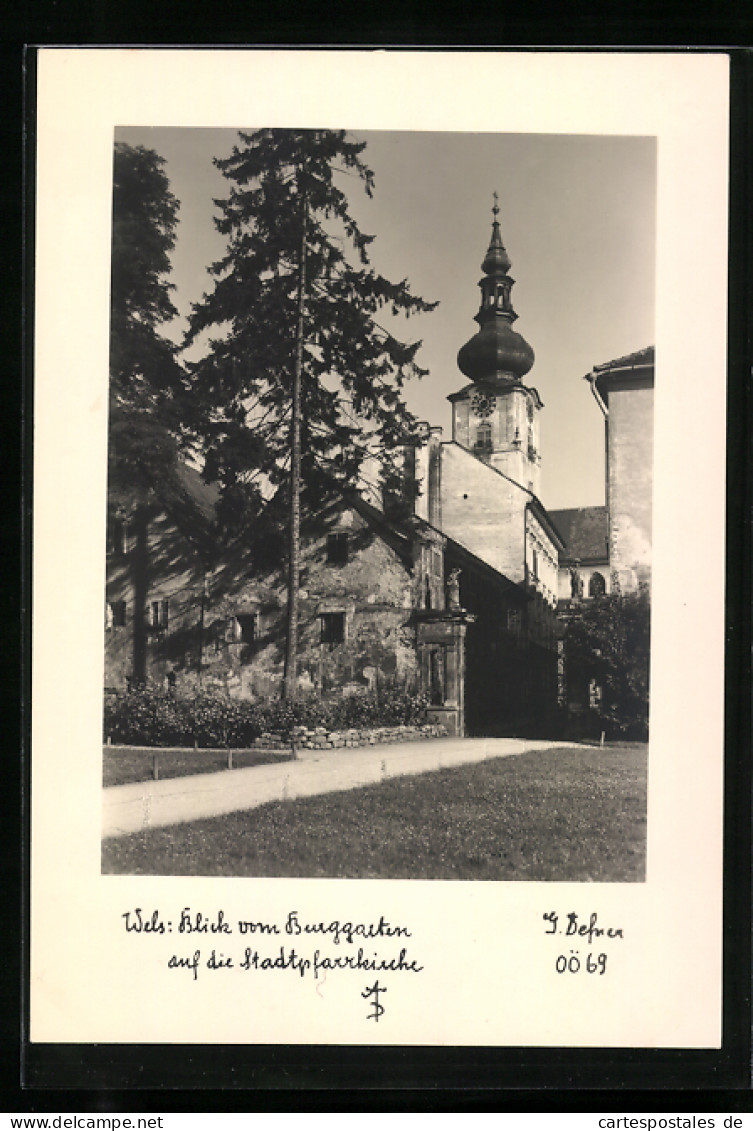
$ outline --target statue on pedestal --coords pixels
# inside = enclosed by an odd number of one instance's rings
[[[446,582],[447,604],[448,609],[452,610],[456,610],[460,609],[460,598],[459,579],[461,572],[457,567],[451,570]]]

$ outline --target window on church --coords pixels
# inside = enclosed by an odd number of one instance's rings
[[[492,447],[492,429],[490,423],[484,422],[479,425],[476,432],[476,440],[475,447],[477,451],[491,451]]]
[[[594,572],[591,576],[589,583],[589,597],[597,597],[604,596],[606,591],[606,585],[604,577],[598,572]]]
[[[336,532],[328,535],[327,542],[327,563],[333,565],[345,565],[348,561],[348,536],[347,532]]]
[[[320,614],[321,630],[321,643],[328,646],[333,647],[343,642],[345,638],[345,612],[327,612]]]
[[[539,557],[538,552],[534,549],[532,552],[532,559],[531,570],[532,578],[536,580],[539,578]]]

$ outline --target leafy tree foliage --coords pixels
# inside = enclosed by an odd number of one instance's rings
[[[406,344],[378,322],[381,310],[408,316],[435,306],[412,295],[406,282],[392,283],[371,268],[368,249],[374,237],[363,234],[351,214],[341,182],[354,177],[371,197],[374,177],[361,158],[365,143],[348,140],[344,132],[269,130],[238,134],[240,143],[227,158],[214,161],[231,185],[227,199],[218,200],[217,229],[228,238],[226,255],[210,268],[215,287],[193,309],[187,345],[216,327],[204,357],[190,366],[194,427],[204,446],[206,478],[220,482],[226,504],[225,520],[252,520],[256,531],[262,509],[270,519],[285,493],[290,469],[291,413],[303,248],[306,254],[301,379],[301,471],[303,500],[320,506],[331,487],[356,485],[370,444],[379,450],[385,477],[394,484],[397,448],[416,436],[416,424],[400,393],[406,379],[423,374],[415,360],[420,343]],[[277,503],[263,502],[277,490]]]
[[[567,626],[566,651],[569,687],[578,682],[586,694],[589,681],[594,680],[601,689],[601,702],[593,708],[609,735],[646,740],[648,733],[650,649],[650,599],[648,587],[643,585],[636,593],[612,594],[584,603]]]
[[[161,333],[161,327],[178,313],[171,300],[172,285],[167,282],[179,207],[162,167],[165,161],[150,149],[114,144],[111,300],[109,465],[111,489],[121,484],[147,491],[160,487],[164,492],[174,481],[174,469],[181,443],[185,392],[184,371],[177,358],[177,347]]]

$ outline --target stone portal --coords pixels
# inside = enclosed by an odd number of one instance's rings
[[[444,611],[423,611],[416,614],[417,647],[419,664],[420,689],[429,699],[429,722],[444,725],[448,735],[459,737],[465,735],[464,698],[465,666],[465,641],[467,625],[475,619],[463,609],[455,608]]]

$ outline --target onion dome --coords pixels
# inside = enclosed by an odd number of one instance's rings
[[[517,317],[511,303],[510,293],[514,281],[508,273],[512,264],[502,241],[497,217],[499,210],[495,191],[491,240],[482,264],[484,275],[479,284],[481,291],[481,304],[475,319],[481,328],[459,351],[457,359],[461,372],[476,383],[506,385],[519,382],[534,364],[534,352],[522,336],[511,328]]]

